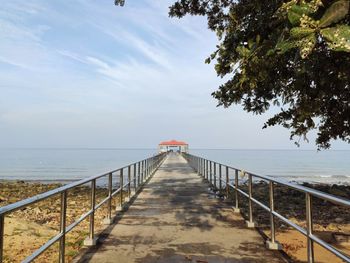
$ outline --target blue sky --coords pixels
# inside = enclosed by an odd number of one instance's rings
[[[210,148],[295,149],[294,143],[289,140],[289,131],[279,127],[261,130],[263,123],[272,112],[262,116],[256,116],[246,113],[238,106],[228,109],[216,108],[216,102],[210,95],[222,81],[217,77],[212,65],[203,64],[205,59],[216,47],[216,35],[208,30],[204,19],[199,17],[187,17],[181,20],[169,18],[167,13],[171,0],[150,0],[128,1],[123,8],[115,7],[112,0],[61,0],[57,1],[35,0],[22,1],[12,0],[3,2],[0,12],[0,147],[154,147],[160,140],[177,139],[188,141],[192,147]],[[311,144],[303,143],[301,149],[314,149],[314,136],[310,135]],[[350,149],[347,143],[335,142],[333,149]]]

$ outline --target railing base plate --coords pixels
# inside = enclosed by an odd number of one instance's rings
[[[113,219],[111,218],[104,218],[103,221],[103,225],[111,225],[113,223]]]
[[[276,242],[272,242],[269,240],[267,241],[266,242],[266,248],[270,250],[282,250],[282,246],[279,242],[275,241]]]
[[[123,211],[123,206],[116,206],[116,207],[115,211],[119,212]]]
[[[251,222],[247,220],[248,221],[244,221],[246,222],[246,227],[251,228],[255,228],[255,223],[253,222]]]
[[[95,246],[97,244],[97,240],[98,238],[96,237],[92,239],[90,238],[86,238],[84,241],[84,246],[90,246],[88,247],[92,246]]]
[[[238,208],[232,207],[234,208],[232,208],[234,213],[239,213],[242,211]]]

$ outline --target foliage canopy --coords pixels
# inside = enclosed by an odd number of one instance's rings
[[[350,0],[178,0],[170,7],[169,16],[181,18],[186,15],[198,15],[207,17],[208,28],[217,33],[218,41],[216,49],[205,62],[214,62],[217,74],[221,77],[226,76],[230,78],[212,94],[218,101],[219,106],[229,107],[233,104],[241,104],[246,111],[256,114],[264,114],[272,105],[280,107],[279,112],[265,122],[264,128],[279,124],[291,130],[291,137],[304,138],[309,131],[315,129],[319,132],[316,142],[319,148],[329,148],[332,139],[339,139],[350,143],[350,17],[349,12]],[[115,0],[119,3],[125,1]]]

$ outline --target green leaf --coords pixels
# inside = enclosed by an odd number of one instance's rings
[[[332,4],[325,12],[321,19],[319,24],[320,28],[323,28],[328,26],[339,21],[345,17],[348,13],[349,11],[349,0],[339,0]]]
[[[248,41],[248,45],[249,49],[252,49],[255,43],[253,39],[249,39]]]
[[[295,39],[298,39],[309,36],[310,34],[314,34],[315,30],[316,29],[310,28],[295,27],[290,30],[290,36]]]
[[[298,41],[292,41],[288,40],[286,41],[282,41],[278,43],[277,44],[275,49],[276,49],[279,54],[283,54],[291,49],[299,47],[298,46]]]
[[[320,32],[326,41],[328,46],[332,49],[336,51],[341,51],[350,52],[350,26],[346,25],[339,25],[335,27],[331,27],[324,29],[323,28]]]
[[[256,37],[256,43],[259,44],[261,39],[261,36],[258,34]]]
[[[300,23],[300,21],[302,14],[299,13],[295,11],[295,10],[297,6],[296,5],[292,6],[295,8],[291,8],[288,12],[288,18],[289,22],[293,25],[299,25]]]
[[[315,46],[317,41],[316,36],[316,34],[312,34],[306,37],[305,37],[298,41],[298,45],[300,49],[300,54],[303,59],[305,59],[313,50]]]
[[[314,11],[307,5],[304,4],[300,5],[294,5],[289,9],[288,14],[288,19],[291,24],[295,26],[300,24],[300,20],[303,15],[307,15],[312,13]]]
[[[238,46],[236,49],[236,50],[241,57],[246,57],[250,54],[250,50],[247,48],[243,46]]]

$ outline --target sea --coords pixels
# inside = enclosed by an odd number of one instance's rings
[[[16,180],[50,182],[69,182],[96,175],[102,174],[151,156],[157,153],[157,149],[80,149],[0,149],[0,180]],[[190,149],[190,153],[256,174],[267,175],[280,178],[291,182],[302,183],[300,182],[335,184],[345,184],[350,185],[350,150],[329,150],[325,151],[307,150],[250,150],[228,149]]]

